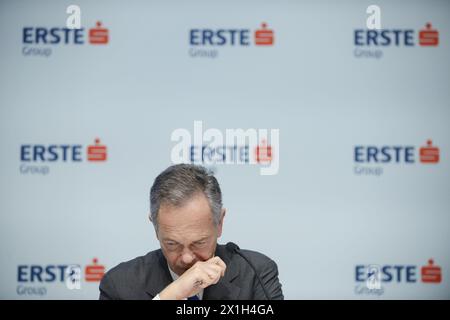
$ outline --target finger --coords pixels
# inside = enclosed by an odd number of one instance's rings
[[[216,265],[208,264],[206,264],[203,269],[208,275],[213,282],[217,283],[222,275],[222,268]]]
[[[221,274],[224,276],[226,268],[226,265],[220,257],[216,256],[206,261],[209,263],[220,266],[222,270]]]
[[[224,269],[226,269],[226,265],[220,257],[216,256],[217,257],[214,257],[206,261],[206,262],[220,266]]]
[[[221,276],[222,276],[223,271],[223,267],[215,264],[208,263],[204,265],[205,270],[212,270],[217,273]]]
[[[194,281],[192,283],[193,289],[197,290],[200,288],[205,288],[213,284],[216,284],[220,279],[222,275],[223,269],[221,266],[212,263],[204,262],[199,262],[195,264],[196,268],[192,270],[195,275]]]
[[[199,287],[203,289],[204,289],[213,284],[213,278],[212,280],[206,272],[204,273],[202,273],[199,277],[200,282]]]

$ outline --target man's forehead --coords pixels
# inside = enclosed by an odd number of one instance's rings
[[[158,222],[162,225],[164,224],[168,227],[174,227],[186,225],[197,225],[201,224],[208,223],[213,220],[212,212],[209,207],[209,205],[205,205],[197,202],[192,202],[180,207],[170,206],[171,205],[162,206],[159,212],[158,217]]]
[[[179,236],[184,237],[195,235],[202,235],[206,236],[208,234],[213,230],[215,226],[213,222],[212,216],[208,215],[203,217],[200,216],[196,217],[186,217],[182,214],[179,214],[177,218],[175,214],[173,217],[168,217],[172,214],[167,214],[166,216],[162,215],[160,220],[158,220],[159,224],[159,230],[165,235],[175,235]]]
[[[167,232],[184,233],[188,233],[191,231],[196,232],[200,232],[205,229],[208,229],[214,226],[213,219],[212,215],[208,213],[202,214],[176,213],[163,213],[158,219],[159,229],[165,230]]]

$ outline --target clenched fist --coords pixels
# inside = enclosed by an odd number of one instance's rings
[[[217,256],[205,261],[197,261],[192,267],[186,271],[176,280],[164,289],[159,295],[161,300],[181,300],[199,293],[203,289],[211,285],[216,284],[225,273],[226,265],[221,258]]]

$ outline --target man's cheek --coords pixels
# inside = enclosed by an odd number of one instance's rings
[[[177,265],[179,263],[177,263],[178,261],[177,256],[171,255],[172,254],[168,254],[167,253],[166,258],[169,264],[173,265]]]
[[[202,252],[197,254],[197,259],[201,261],[205,261],[209,260],[212,256],[211,251],[207,250],[208,251]]]

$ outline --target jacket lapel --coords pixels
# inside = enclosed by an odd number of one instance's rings
[[[168,268],[167,262],[161,250],[157,250],[157,258],[158,263],[151,266],[151,270],[148,270],[149,274],[148,278],[146,282],[145,289],[146,293],[150,296],[150,299],[152,299],[171,283],[173,281]]]
[[[237,278],[239,271],[238,265],[232,260],[228,252],[225,247],[221,245],[217,245],[216,251],[216,255],[220,257],[223,260],[227,267],[224,277],[220,279],[218,283],[209,287],[205,289],[203,299],[206,300],[235,300],[238,298],[241,288],[232,282]]]
[[[240,288],[234,284],[230,282],[225,281],[222,279],[215,285],[213,285],[205,289],[204,293],[203,300],[237,300],[240,292]]]

